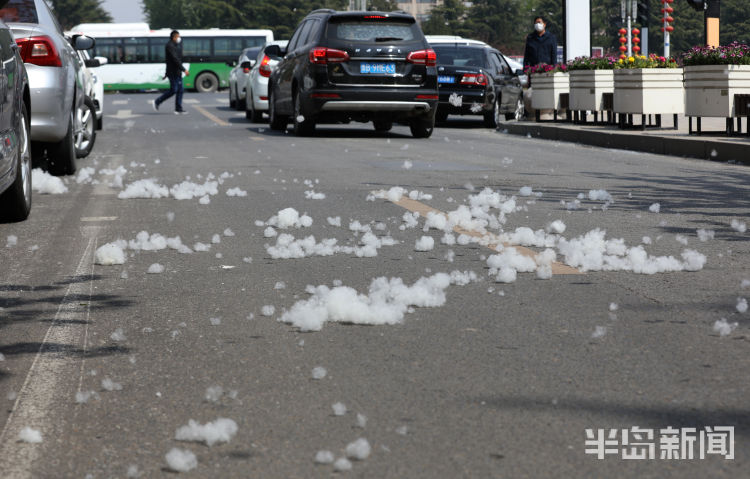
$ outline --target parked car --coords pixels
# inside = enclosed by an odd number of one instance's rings
[[[6,22],[12,31],[28,73],[30,88],[34,93],[34,100],[31,104],[31,125],[32,155],[36,161],[47,155],[49,172],[60,175],[74,173],[76,169],[76,157],[75,138],[82,128],[78,119],[85,100],[81,67],[75,50],[86,50],[94,47],[94,40],[87,36],[75,35],[68,41],[65,37],[62,29],[44,0],[9,0],[0,11],[0,18]]]
[[[395,121],[409,124],[413,137],[426,138],[432,134],[438,96],[435,52],[428,45],[421,30],[413,16],[399,12],[338,12],[327,8],[311,12],[300,24],[292,36],[286,49],[275,46],[266,47],[267,55],[281,59],[269,79],[269,115],[271,129],[284,130],[291,120],[296,135],[312,135],[318,123],[374,122],[376,131],[389,131]]]
[[[77,51],[78,58],[83,75],[85,99],[82,108],[78,110],[77,120],[82,127],[76,132],[75,141],[75,146],[77,158],[87,157],[93,149],[96,139],[96,131],[102,129],[103,123],[103,113],[102,109],[103,99],[103,84],[92,69],[102,65],[100,58],[91,59],[87,50]],[[105,63],[108,59],[102,58]]]
[[[79,54],[90,73],[90,77],[92,82],[91,89],[91,94],[87,93],[92,99],[94,103],[96,111],[96,130],[103,130],[103,125],[104,90],[104,83],[102,79],[96,72],[96,68],[108,64],[108,58],[99,56],[91,58],[89,50],[79,50]]]
[[[240,110],[245,110],[245,100],[246,94],[245,90],[247,82],[251,69],[255,64],[257,56],[263,47],[252,47],[244,49],[240,55],[236,65],[230,72],[229,77],[229,95],[230,107]]]
[[[263,113],[268,111],[268,81],[274,68],[278,65],[279,58],[269,56],[266,52],[266,48],[270,46],[277,46],[282,50],[286,49],[288,45],[288,40],[281,40],[267,43],[259,53],[247,79],[246,88],[246,118],[252,122],[257,123],[263,121]]]
[[[451,115],[483,115],[485,126],[493,128],[502,120],[522,119],[525,113],[523,97],[523,88],[519,76],[524,73],[520,70],[514,71],[501,53],[484,42],[456,37],[429,37],[430,44],[436,52],[440,101],[437,113],[437,122],[443,122]]]
[[[21,221],[26,219],[30,213],[32,201],[31,181],[31,145],[29,133],[30,123],[30,95],[27,73],[19,50],[7,25],[0,20],[0,54],[3,66],[0,71],[0,219],[7,221]],[[0,1],[0,9],[6,2]]]

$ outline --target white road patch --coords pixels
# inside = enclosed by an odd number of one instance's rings
[[[327,372],[326,368],[319,366],[316,367],[312,369],[312,378],[316,380],[318,380],[322,379],[327,376]]]
[[[333,466],[335,471],[348,471],[352,469],[352,463],[347,458],[343,457],[341,457],[335,461]]]
[[[6,239],[6,248],[11,248],[17,245],[18,241],[18,237],[15,235],[8,235]]]
[[[165,198],[169,196],[169,191],[167,187],[159,184],[155,179],[141,179],[127,185],[125,189],[118,194],[118,199],[133,199],[137,198],[154,199]]]
[[[214,421],[203,425],[194,420],[190,419],[188,425],[182,426],[176,430],[175,439],[180,441],[204,442],[208,447],[220,442],[227,443],[234,437],[238,430],[238,426],[234,420],[226,418],[218,418]]]
[[[313,219],[305,214],[300,215],[298,211],[290,207],[279,211],[277,214],[268,219],[265,225],[276,227],[281,229],[309,227],[313,225]]]
[[[126,340],[128,340],[127,339],[122,328],[118,328],[110,335],[110,339],[111,339],[116,342],[122,342]]]
[[[66,193],[69,191],[67,187],[60,178],[53,176],[46,172],[38,168],[34,168],[32,171],[32,177],[31,179],[33,191],[42,194],[61,194]]]
[[[147,271],[148,274],[160,274],[164,272],[166,268],[162,265],[158,263],[155,263],[150,265]]]
[[[339,402],[332,404],[332,408],[335,416],[342,416],[346,415],[347,411],[347,409],[346,405],[340,402]]]
[[[124,264],[126,260],[126,256],[122,248],[118,245],[114,243],[108,243],[98,248],[95,254],[95,264],[107,266],[114,265],[120,265]]]
[[[746,313],[748,310],[748,303],[746,299],[741,297],[737,299],[736,310],[740,313]]]
[[[362,460],[366,459],[370,455],[371,451],[371,447],[366,438],[360,438],[348,444],[345,449],[346,455],[349,459]]]
[[[305,196],[306,199],[315,200],[322,200],[326,198],[325,194],[320,192],[316,192],[313,190],[309,190],[304,192]]]
[[[185,449],[173,448],[165,455],[165,459],[170,470],[178,472],[187,472],[196,468],[198,464],[196,456],[190,451]]]
[[[233,188],[231,188],[226,191],[226,196],[233,197],[246,197],[248,196],[247,191],[241,189],[237,187]]]
[[[745,233],[747,229],[747,227],[746,223],[737,219],[732,219],[730,223],[730,227],[734,230],[740,233]]]
[[[439,273],[429,277],[422,277],[411,286],[405,285],[402,279],[381,277],[372,281],[367,295],[361,294],[352,288],[344,286],[330,288],[324,285],[316,287],[308,287],[308,292],[312,295],[309,299],[298,301],[277,320],[291,324],[303,331],[319,331],[328,321],[355,324],[368,324],[372,325],[395,324],[403,322],[404,316],[413,307],[440,307],[446,303],[446,289],[452,284],[465,284],[476,279],[476,273],[455,271],[450,274]]]
[[[713,326],[713,331],[717,333],[722,337],[730,335],[738,326],[738,322],[730,323],[724,318],[720,318],[722,319],[716,321]]]
[[[275,307],[272,305],[266,305],[261,308],[261,314],[264,316],[269,317],[274,315],[275,313]]]
[[[29,443],[41,443],[43,439],[40,431],[32,428],[28,426],[26,426],[19,432],[18,436],[18,440],[22,442]]]
[[[102,389],[108,391],[119,391],[123,389],[122,385],[119,383],[113,381],[112,379],[108,378],[104,378],[101,383]]]
[[[433,238],[429,236],[423,236],[415,242],[415,248],[414,246],[415,251],[423,252],[430,251],[434,248],[434,243],[435,243]]]
[[[319,450],[316,454],[314,459],[315,463],[322,464],[331,464],[335,461],[334,455],[331,451],[325,450]]]
[[[701,229],[697,229],[696,232],[700,242],[706,242],[710,240],[713,240],[715,236],[715,231],[713,230]]]
[[[655,213],[660,213],[660,209],[661,207],[660,203],[653,203],[648,208],[650,212]]]
[[[602,337],[606,335],[607,331],[607,327],[601,326],[596,326],[594,332],[593,332],[591,337],[595,339],[601,338]]]

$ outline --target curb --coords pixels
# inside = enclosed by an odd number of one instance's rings
[[[529,136],[536,138],[566,142],[573,142],[597,147],[627,150],[673,156],[693,158],[721,162],[734,162],[750,166],[750,141],[745,144],[701,138],[648,135],[637,135],[630,133],[585,130],[559,125],[546,125],[535,123],[499,123],[498,130],[512,134]]]

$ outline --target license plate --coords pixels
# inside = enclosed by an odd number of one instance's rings
[[[374,74],[389,75],[396,74],[396,68],[395,63],[360,63],[360,74]]]
[[[438,83],[455,83],[455,77],[451,76],[438,76]]]

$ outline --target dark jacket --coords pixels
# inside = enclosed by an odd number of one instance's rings
[[[165,49],[166,63],[166,75],[171,78],[182,74],[186,70],[182,64],[182,46],[171,40],[167,42]]]
[[[536,32],[532,32],[527,36],[523,64],[525,68],[543,63],[553,65],[557,65],[557,39],[553,34],[546,32],[540,37]]]

